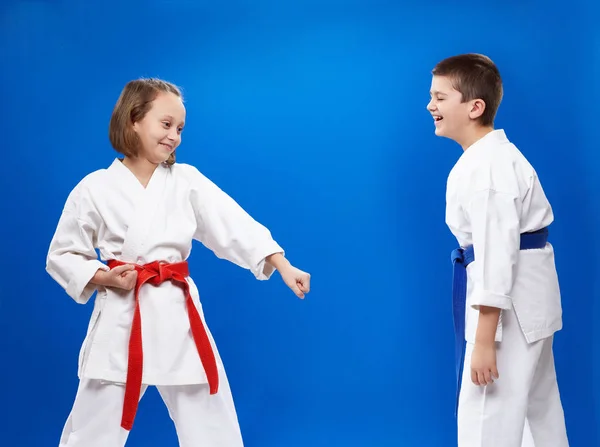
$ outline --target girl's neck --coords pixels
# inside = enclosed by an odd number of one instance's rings
[[[145,189],[148,184],[152,176],[158,165],[150,162],[144,158],[141,157],[133,158],[125,156],[122,162],[135,176]]]

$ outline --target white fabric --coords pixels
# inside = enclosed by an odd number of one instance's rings
[[[109,269],[97,259],[95,248],[99,250],[102,260],[115,259],[129,263],[146,264],[154,261],[177,262],[188,259],[194,239],[200,241],[218,256],[251,271],[257,279],[267,280],[274,271],[265,261],[265,257],[284,250],[273,240],[269,231],[251,217],[230,197],[192,166],[183,164],[157,167],[146,189],[120,160],[115,159],[111,166],[86,176],[69,195],[49,249],[47,260],[47,271],[77,303],[86,303],[96,289],[88,283],[98,269]],[[144,356],[143,383],[153,385],[181,385],[207,383],[206,376],[190,332],[188,315],[181,288],[168,281],[157,287],[148,285],[141,288],[140,299]],[[99,287],[87,334],[80,352],[79,377],[117,382],[126,382],[128,344],[134,307],[133,291]],[[192,279],[188,278],[193,299],[201,317],[205,322],[197,288]],[[224,368],[210,332],[207,328],[219,368]]]
[[[552,350],[553,334],[562,328],[561,298],[552,245],[548,243],[544,249],[519,250],[520,234],[548,227],[553,221],[553,212],[534,169],[518,149],[507,138],[503,130],[496,130],[489,133],[466,150],[451,171],[447,184],[446,222],[462,248],[473,245],[476,260],[467,267],[466,341],[467,345],[458,414],[458,447],[567,447],[568,443],[554,366]],[[496,336],[499,378],[494,384],[483,387],[474,385],[471,380],[471,358],[481,305],[502,308]]]
[[[175,425],[180,447],[196,447],[200,446],[221,447],[242,447],[243,443],[236,412],[226,375],[222,372],[219,393],[210,396],[207,384],[201,385],[159,386],[157,388]],[[129,432],[120,427],[125,386],[91,379],[81,379],[75,402],[62,432],[59,447],[125,447]],[[143,386],[142,397],[147,387]],[[139,404],[143,406],[143,398]]]
[[[469,373],[473,344],[467,344],[458,414],[458,447],[569,447],[557,381],[552,350],[553,336],[529,344],[522,334],[514,309],[504,311],[504,328],[503,341],[497,344],[497,361],[500,377],[493,384],[483,387],[473,384]]]
[[[553,212],[534,169],[518,149],[507,138],[503,130],[494,130],[479,140],[465,151],[450,173],[447,181],[446,212],[446,222],[462,247],[474,245],[475,261],[468,266],[466,326],[466,341],[474,342],[478,319],[478,306],[483,305],[508,309],[514,307],[519,318],[520,325],[527,340],[533,342],[550,336],[562,328],[562,315],[561,298],[552,245],[548,243],[544,249],[519,251],[520,234],[537,230],[550,225],[553,221]],[[497,341],[502,341],[502,315],[496,336]]]

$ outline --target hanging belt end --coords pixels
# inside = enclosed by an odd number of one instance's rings
[[[123,419],[121,423],[121,427],[127,431],[132,431],[133,421]]]
[[[218,392],[219,385],[218,380],[211,384],[210,387],[210,394],[213,395],[217,394]]]

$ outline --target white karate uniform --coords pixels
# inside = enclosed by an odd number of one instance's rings
[[[473,245],[476,260],[467,267],[466,338],[467,344],[458,413],[458,447],[522,447],[522,440],[533,437],[535,447],[567,447],[568,443],[552,353],[553,334],[562,328],[561,298],[552,245],[548,243],[544,249],[519,250],[520,234],[548,227],[553,221],[553,212],[534,169],[518,149],[507,138],[503,130],[494,130],[475,143],[464,152],[450,173],[447,184],[446,222],[462,248]],[[480,305],[502,308],[497,331],[497,362],[500,378],[493,384],[482,388],[471,382],[470,361],[477,328]],[[532,433],[523,432],[527,422]]]
[[[98,269],[109,270],[97,257],[95,247],[104,261],[112,259],[142,265],[156,261],[174,263],[186,260],[191,252],[192,240],[198,240],[220,257],[251,271],[258,280],[269,279],[274,270],[265,260],[266,256],[283,251],[266,228],[252,218],[230,197],[191,165],[158,166],[145,189],[120,159],[115,159],[109,168],[96,171],[85,177],[69,195],[50,246],[47,261],[47,271],[77,303],[85,304],[97,289],[97,294],[87,333],[80,352],[78,374],[81,381],[75,404],[62,437],[61,446],[124,446],[127,432],[120,427],[124,388],[118,385],[126,382],[129,337],[135,304],[134,292],[88,284]],[[209,395],[206,375],[191,333],[184,295],[180,286],[167,281],[158,286],[143,285],[139,295],[144,356],[142,384],[157,386],[175,421],[181,445],[241,446],[242,442],[223,364],[212,336],[206,324],[197,288],[192,279],[188,277],[192,299],[206,328],[219,369],[220,387],[216,395]],[[100,442],[102,436],[115,441]]]

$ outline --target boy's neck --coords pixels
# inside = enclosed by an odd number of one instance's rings
[[[494,126],[483,126],[477,125],[467,130],[463,137],[458,142],[462,148],[464,152],[475,143],[488,134],[494,130]]]

